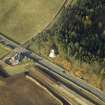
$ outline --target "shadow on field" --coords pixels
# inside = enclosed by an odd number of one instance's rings
[[[1,64],[0,67],[0,76],[5,78],[8,77],[10,76],[5,72],[5,71],[2,66]]]

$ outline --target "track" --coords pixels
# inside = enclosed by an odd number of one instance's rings
[[[51,28],[58,18],[59,16],[65,8],[66,5],[69,4],[71,5],[73,1],[74,0],[64,0],[63,4],[60,8],[59,10],[53,18],[49,23],[42,31],[43,32]],[[27,46],[30,42],[30,40],[37,37],[37,35],[33,35],[33,37],[25,42],[24,44],[23,42],[23,46]],[[68,4],[68,2],[69,2],[69,3]],[[38,34],[39,34],[39,33],[38,32]]]
[[[21,49],[16,51],[18,51],[27,52],[27,56],[34,60],[36,62],[37,62],[36,66],[40,67],[42,71],[39,72],[43,72],[45,73],[50,77],[56,80],[57,81],[59,81],[60,85],[61,83],[63,87],[61,88],[65,89],[66,92],[70,93],[71,91],[77,94],[74,95],[77,95],[78,95],[86,101],[87,105],[105,105],[105,94],[99,90],[93,87],[88,84],[87,84],[79,79],[69,74],[64,72],[65,70],[50,62],[36,54],[25,48],[11,40],[10,40],[4,36],[2,35],[0,35],[0,41],[4,43],[3,44],[10,46],[14,47],[13,48],[13,49],[17,48]],[[55,94],[54,92],[55,92],[51,87],[50,85],[49,87],[49,84],[46,83],[46,80],[44,84],[42,82],[42,80],[40,80],[41,83],[46,86],[51,91]],[[68,99],[70,98],[66,97],[62,97],[65,102],[67,102],[65,105],[68,105],[66,104],[69,103],[68,104],[73,103],[72,100],[67,101],[69,100]],[[31,74],[28,75],[34,79],[36,79],[36,77],[35,77]],[[61,93],[60,92],[59,97],[61,97]],[[47,84],[47,86],[45,85]],[[67,96],[69,96],[68,94]],[[76,97],[78,96],[74,96]],[[57,96],[57,93],[56,94]],[[69,102],[70,101],[70,103]]]

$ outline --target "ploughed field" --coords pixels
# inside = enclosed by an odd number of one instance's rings
[[[57,13],[63,4],[64,2],[64,0],[0,0],[0,33],[1,33],[13,40],[19,42],[19,43],[23,43],[28,40],[33,36],[37,34],[43,30],[53,19],[53,18]]]
[[[24,77],[26,76],[23,75],[20,75],[16,76],[8,78],[4,85],[0,86],[0,105],[62,105],[62,102],[60,101],[48,91],[47,90],[42,87],[44,86],[39,85],[37,82],[35,83],[30,80]]]

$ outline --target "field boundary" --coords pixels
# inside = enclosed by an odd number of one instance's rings
[[[34,35],[28,40],[24,43],[22,44],[24,47],[27,46],[28,42],[29,44],[30,42],[33,38],[38,37],[36,36],[40,34],[40,33],[45,31],[51,28],[60,15],[65,8],[66,4],[71,5],[73,1],[74,0],[69,1],[71,0],[64,0],[64,3],[63,4],[56,14],[46,27],[39,33],[35,35]],[[69,4],[69,2],[70,2],[70,3]]]

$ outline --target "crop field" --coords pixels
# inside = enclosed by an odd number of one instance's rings
[[[10,49],[5,46],[1,44],[0,45],[0,60],[2,58],[10,52]]]
[[[19,75],[21,76],[17,76],[9,78],[8,78],[5,85],[1,87],[0,88],[0,105],[63,105],[57,98],[48,91],[46,90],[41,86],[40,86],[36,83],[34,83],[23,76]]]
[[[19,42],[19,43],[23,43],[28,40],[35,35],[42,31],[53,19],[53,18],[57,13],[59,9],[60,9],[64,2],[64,0],[8,0],[0,0],[0,33],[1,33],[13,40]]]

